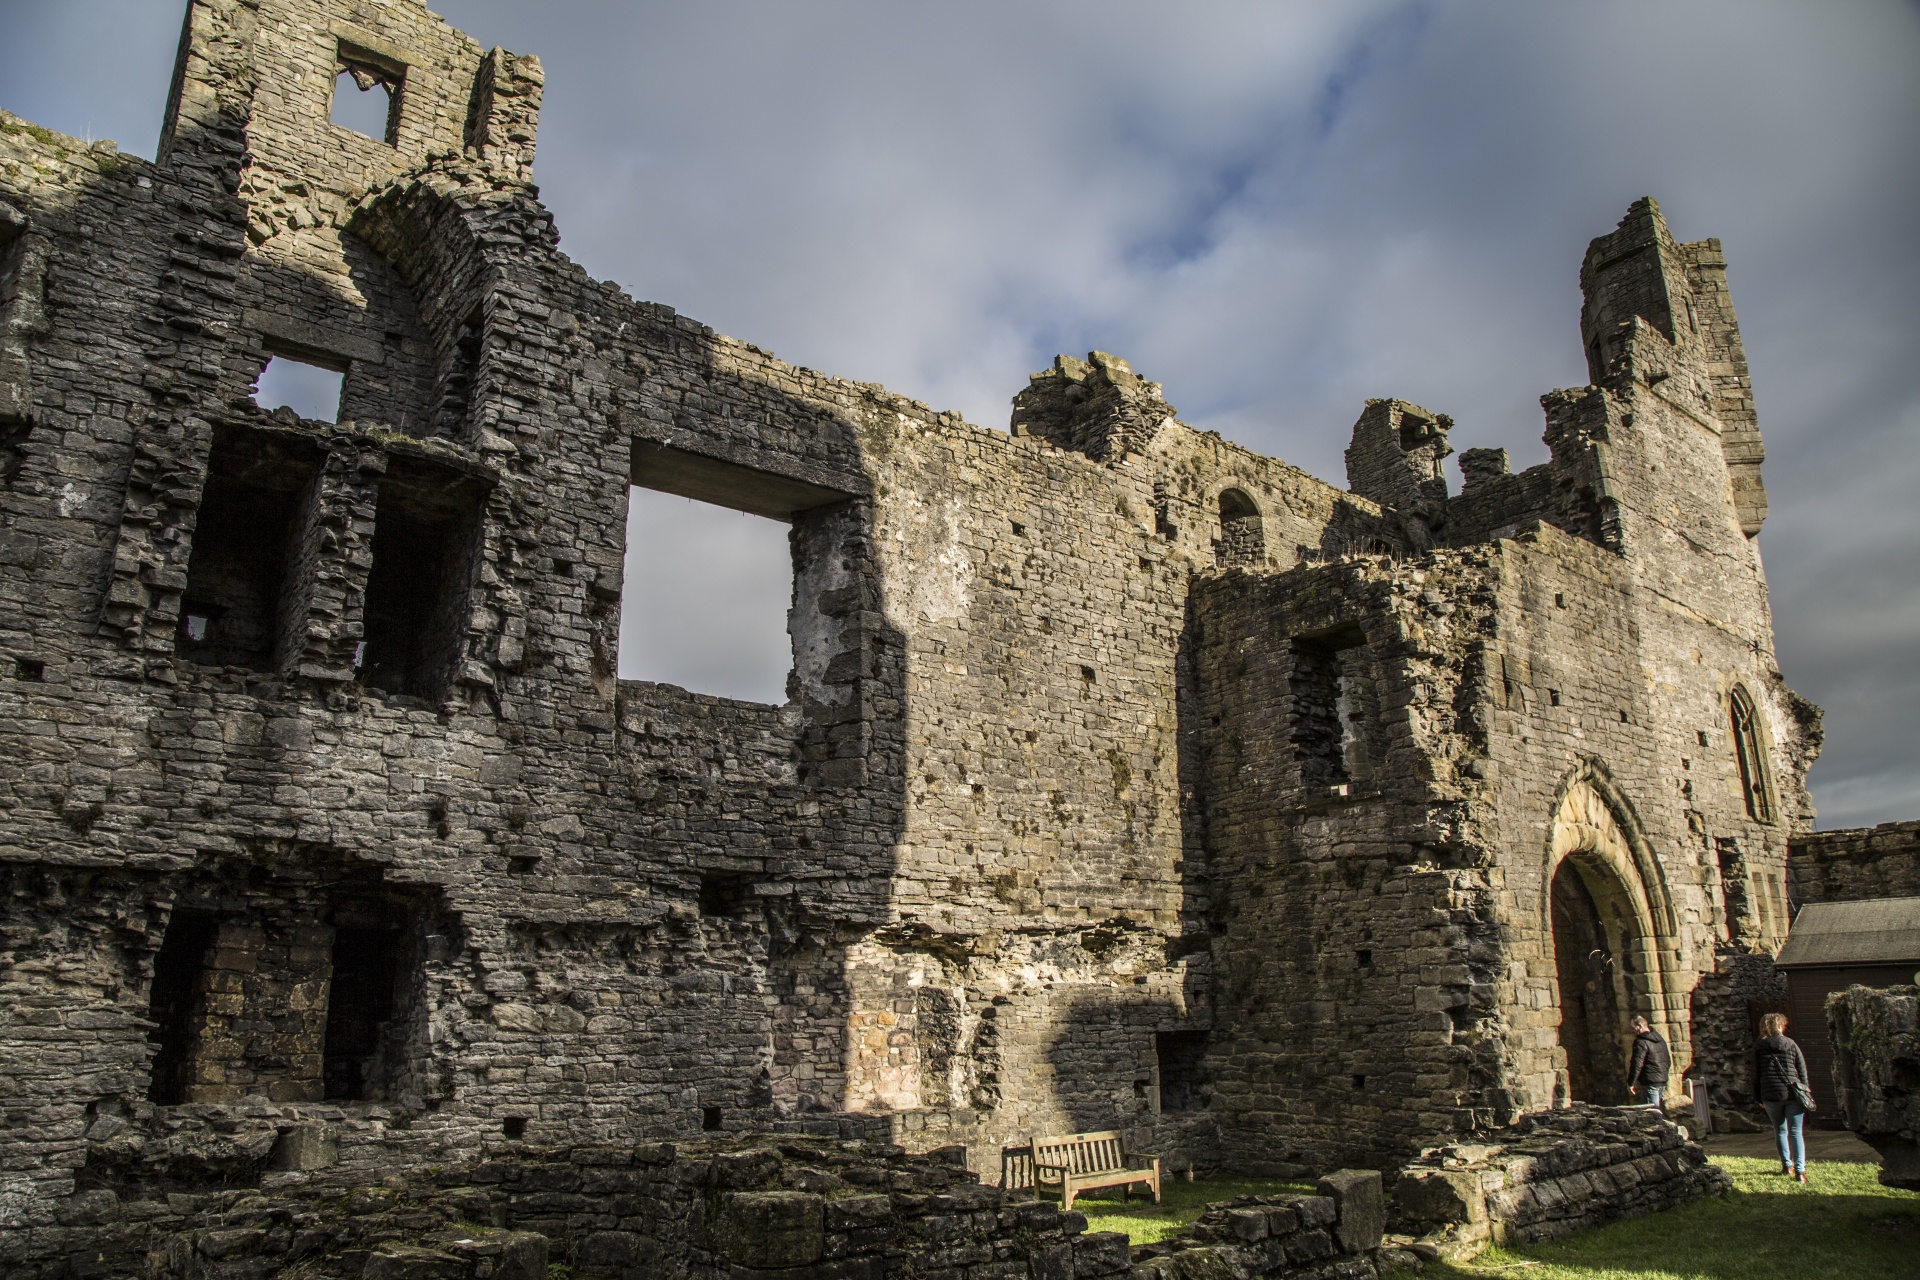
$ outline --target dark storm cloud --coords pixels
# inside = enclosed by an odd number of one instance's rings
[[[1338,480],[1347,431],[1365,396],[1399,394],[1457,417],[1456,445],[1506,445],[1522,465],[1541,459],[1539,393],[1585,379],[1576,333],[1580,252],[1641,194],[1657,196],[1681,238],[1721,237],[1756,383],[1773,511],[1761,541],[1773,587],[1781,662],[1791,684],[1828,709],[1828,750],[1812,776],[1824,826],[1920,815],[1920,397],[1910,373],[1920,338],[1914,137],[1920,136],[1920,21],[1912,4],[1067,4],[530,4],[447,0],[437,8],[482,41],[540,54],[549,72],[538,174],[571,253],[591,271],[809,366],[875,381],[1001,428],[1010,396],[1057,351],[1116,350],[1165,386],[1186,420]],[[177,32],[177,4],[6,3],[0,104],[59,129],[113,136],[150,153]],[[728,659],[777,689],[779,656]],[[706,543],[728,565],[752,559],[719,539]],[[710,644],[688,643],[681,658],[711,659]]]

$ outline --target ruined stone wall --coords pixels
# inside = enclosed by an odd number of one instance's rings
[[[1606,322],[1594,387],[1547,397],[1550,463],[1515,477],[1477,459],[1466,496],[1444,494],[1445,416],[1383,399],[1357,424],[1353,494],[1179,423],[1157,386],[1103,352],[1034,374],[1005,433],[800,367],[589,277],[566,258],[528,179],[542,76],[534,59],[481,49],[410,0],[195,0],[157,163],[0,120],[0,855],[8,864],[0,1108],[30,1138],[0,1156],[7,1220],[43,1226],[119,1152],[116,1125],[146,1108],[338,1104],[343,1165],[446,1161],[499,1136],[568,1142],[875,1118],[918,1146],[962,1141],[983,1170],[1002,1141],[1110,1126],[1169,1162],[1284,1167],[1386,1155],[1565,1096],[1547,883],[1562,855],[1613,858],[1640,930],[1617,948],[1632,1002],[1666,1027],[1684,1064],[1686,994],[1717,948],[1767,947],[1784,929],[1785,832],[1802,826],[1818,714],[1784,688],[1715,408],[1733,394],[1729,311],[1711,343],[1630,308]],[[784,705],[766,707],[616,678],[628,486],[713,501],[791,524],[793,668]],[[258,408],[252,391],[268,358],[312,361],[344,374],[338,422]],[[342,73],[398,92],[385,138],[332,126],[326,106]],[[1738,703],[1754,736],[1743,773],[1729,718]]]
[[[1796,906],[1810,902],[1920,896],[1920,821],[1883,823],[1875,827],[1798,833],[1791,839],[1788,862],[1789,895]]]

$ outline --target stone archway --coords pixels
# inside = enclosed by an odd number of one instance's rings
[[[1659,869],[1609,793],[1614,789],[1598,770],[1588,766],[1564,788],[1552,822],[1543,907],[1554,960],[1561,1057],[1556,1094],[1565,1099],[1610,1104],[1627,1103],[1626,1068],[1632,1040],[1626,1021],[1635,1014],[1645,1015],[1673,1046],[1676,1061],[1684,1061],[1684,1031],[1668,1015],[1670,993],[1676,990],[1676,927]]]

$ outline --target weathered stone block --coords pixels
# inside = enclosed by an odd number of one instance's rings
[[[710,1231],[714,1247],[730,1260],[749,1267],[764,1268],[802,1266],[819,1260],[825,1248],[824,1202],[821,1196],[800,1192],[772,1191],[764,1192],[733,1192],[725,1195]]]
[[[1332,1199],[1338,1215],[1334,1235],[1345,1253],[1362,1253],[1378,1247],[1385,1230],[1385,1206],[1382,1177],[1379,1171],[1347,1169],[1324,1175],[1318,1181],[1316,1188],[1320,1195]]]

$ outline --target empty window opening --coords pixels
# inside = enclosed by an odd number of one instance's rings
[[[346,361],[319,363],[311,358],[304,359],[273,353],[256,381],[253,398],[258,407],[269,410],[287,409],[298,418],[330,422],[338,421]]]
[[[1216,564],[1222,567],[1261,564],[1265,555],[1263,522],[1257,507],[1246,493],[1229,489],[1219,495],[1220,540],[1215,544]]]
[[[206,912],[175,910],[154,961],[148,1016],[157,1025],[151,1036],[154,1045],[148,1101],[162,1105],[174,1105],[186,1101],[189,1062],[204,1018],[207,960],[217,932],[217,918]]]
[[[670,684],[698,692],[767,704],[785,703],[795,647],[788,630],[788,611],[793,599],[794,570],[786,523],[650,489],[630,488],[618,665],[618,677]]]
[[[1377,753],[1375,726],[1378,718],[1378,701],[1371,659],[1362,633],[1356,626],[1295,640],[1292,688],[1295,745],[1300,757],[1302,787],[1310,790],[1364,783],[1374,777]]]
[[[502,1132],[505,1137],[512,1140],[521,1140],[525,1138],[529,1121],[528,1117],[520,1116],[509,1116],[502,1119]]]
[[[401,933],[398,923],[351,917],[336,920],[323,1061],[324,1096],[334,1100],[367,1100],[384,1096],[384,1079],[396,1049],[389,1042],[395,1003]]]
[[[14,661],[14,678],[21,681],[32,682],[44,682],[46,664],[44,660],[21,657],[16,657]]]
[[[405,68],[342,44],[328,119],[334,124],[391,145],[397,141],[399,110],[404,86]]]
[[[1360,968],[1367,968],[1373,965],[1373,952],[1369,949],[1360,949],[1355,952],[1356,960],[1356,966]]]
[[[1734,687],[1731,696],[1731,724],[1736,757],[1746,812],[1756,821],[1773,822],[1773,814],[1766,758],[1757,710],[1744,688]]]
[[[1367,1084],[1367,1077],[1363,1074],[1354,1074],[1352,1077],[1352,1086],[1355,1091],[1364,1091]]]
[[[717,871],[702,874],[698,891],[698,904],[701,915],[713,917],[728,917],[742,915],[753,903],[753,878],[745,873]]]
[[[706,1131],[717,1131],[723,1129],[723,1115],[722,1108],[718,1106],[705,1106],[701,1108],[702,1129]]]
[[[458,435],[464,431],[468,422],[482,349],[483,321],[481,309],[475,306],[463,319],[455,331],[443,378],[436,428],[441,435]]]
[[[298,582],[305,574],[300,562],[305,540],[297,536],[313,503],[322,462],[319,453],[302,441],[282,439],[277,433],[224,428],[215,434],[194,531],[176,646],[181,657],[197,663],[267,669],[297,628]]]
[[[1205,1061],[1208,1033],[1203,1030],[1160,1031],[1154,1035],[1161,1111],[1195,1111],[1205,1108]]]
[[[480,518],[487,488],[479,479],[417,459],[394,457],[380,485],[365,602],[361,681],[370,690],[433,700],[443,696],[458,662],[467,621],[469,596],[480,545]]]

